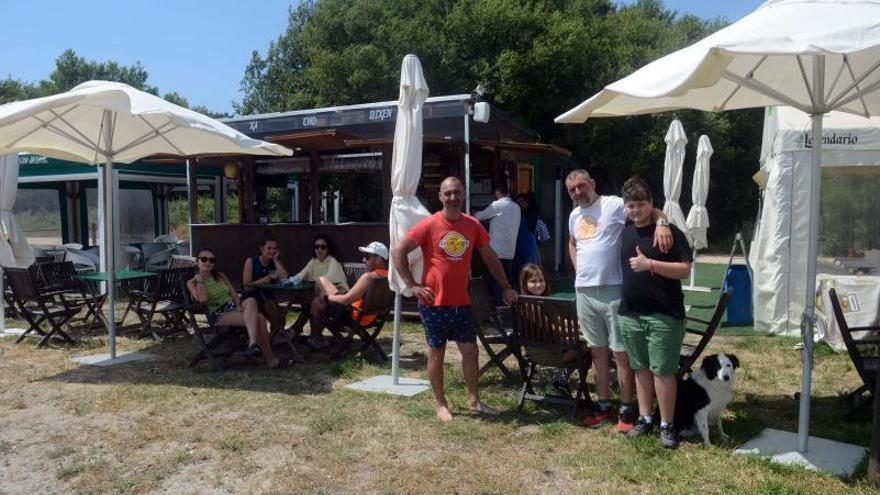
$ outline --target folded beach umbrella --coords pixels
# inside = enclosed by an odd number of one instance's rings
[[[707,230],[709,226],[709,218],[706,206],[709,186],[710,160],[713,150],[709,137],[701,134],[698,143],[696,162],[692,186],[692,206],[687,217],[687,223],[689,239],[694,250],[704,249],[708,246],[707,239]]]
[[[676,118],[670,125],[665,138],[667,144],[664,163],[664,176],[663,187],[666,200],[663,207],[663,211],[670,223],[675,225],[687,235],[688,229],[684,215],[679,202],[682,186],[683,167],[685,155],[685,148],[688,141],[681,122]]]

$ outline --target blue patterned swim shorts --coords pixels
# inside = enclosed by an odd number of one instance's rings
[[[470,306],[428,306],[420,305],[419,309],[426,336],[428,346],[434,348],[444,347],[448,341],[453,340],[459,343],[472,343],[476,342],[478,326]]]

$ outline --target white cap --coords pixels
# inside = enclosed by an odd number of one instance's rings
[[[382,243],[377,241],[373,241],[367,247],[359,247],[358,249],[360,252],[378,255],[387,261],[389,256],[388,250],[386,246]]]

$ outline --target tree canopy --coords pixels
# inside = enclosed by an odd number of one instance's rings
[[[758,159],[762,114],[760,109],[713,114],[692,111],[613,119],[594,119],[584,125],[556,125],[552,119],[611,83],[651,61],[695,41],[726,25],[722,19],[706,20],[668,10],[659,0],[642,0],[621,7],[610,0],[310,0],[290,10],[287,30],[271,43],[264,55],[255,50],[242,80],[243,100],[235,105],[236,113],[249,114],[389,100],[397,98],[400,61],[408,52],[419,55],[432,95],[469,93],[479,84],[488,90],[486,98],[540,133],[543,141],[558,144],[573,151],[573,158],[592,172],[602,193],[618,193],[625,179],[637,173],[654,185],[660,203],[666,128],[675,115],[682,121],[689,136],[688,165],[693,163],[699,134],[709,134],[714,147],[709,208],[716,240],[748,225],[753,217],[757,191],[750,179]],[[689,182],[693,166],[687,166],[685,180]],[[685,208],[690,198],[682,197]]]
[[[149,73],[139,61],[128,67],[113,61],[102,62],[90,61],[76,54],[74,50],[68,49],[56,59],[56,67],[48,77],[38,82],[25,82],[9,76],[0,80],[0,104],[20,100],[52,95],[66,91],[84,82],[91,80],[104,80],[121,82],[154,95],[159,95],[158,88],[147,83]],[[161,97],[171,102],[189,108],[188,100],[175,92],[170,92]],[[197,106],[192,110],[214,117],[223,117],[227,114],[214,112],[202,106]]]

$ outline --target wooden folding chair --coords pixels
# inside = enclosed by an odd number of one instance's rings
[[[372,280],[363,299],[363,303],[357,313],[357,318],[352,318],[353,307],[336,308],[329,317],[325,327],[335,336],[342,339],[333,356],[337,358],[347,354],[359,353],[364,356],[369,350],[374,349],[383,362],[388,360],[388,356],[375,340],[388,320],[391,313],[393,301],[392,294],[386,278],[377,278]],[[350,347],[356,340],[357,344],[354,348]]]
[[[728,302],[733,292],[732,288],[721,292],[712,315],[708,321],[692,317],[685,317],[685,333],[681,348],[677,376],[680,378],[692,372],[692,368],[714,335],[719,326]]]
[[[29,324],[29,328],[17,338],[16,343],[20,342],[28,335],[33,332],[41,336],[37,344],[38,348],[46,345],[53,336],[59,337],[69,344],[76,344],[75,340],[62,328],[70,319],[79,312],[82,306],[71,305],[62,299],[56,299],[57,292],[39,289],[34,277],[35,270],[4,267],[13,295],[17,311]],[[47,323],[48,329],[43,327]]]
[[[212,325],[207,322],[207,310],[206,305],[193,301],[186,286],[186,279],[179,280],[182,298],[192,336],[198,347],[198,353],[190,360],[189,367],[193,368],[203,360],[209,360],[217,372],[224,372],[224,364],[235,353],[244,351],[248,345],[247,330],[243,327],[231,327]]]
[[[490,360],[480,368],[480,376],[494,365],[506,376],[510,376],[514,374],[503,362],[510,356],[514,356],[522,368],[523,359],[519,351],[520,348],[514,337],[512,315],[510,308],[495,307],[491,296],[482,277],[469,279],[468,289],[471,301],[471,308],[479,327],[479,331],[477,336]],[[498,351],[492,345],[500,347]]]
[[[835,318],[849,356],[861,379],[862,385],[847,396],[854,401],[854,407],[844,415],[849,416],[867,405],[872,404],[873,400],[864,400],[864,394],[873,395],[876,383],[878,370],[880,366],[880,326],[849,327],[847,323],[841,304],[835,289],[831,288],[828,292]]]
[[[99,313],[105,299],[104,295],[97,295],[89,289],[88,285],[77,277],[77,273],[74,263],[69,261],[49,262],[38,264],[38,273],[44,290],[54,291],[56,298],[61,298],[72,306],[86,308],[86,314],[79,319],[84,326],[91,323],[101,323]]]
[[[354,285],[359,279],[366,271],[366,267],[364,263],[358,262],[344,262],[343,265],[343,270],[349,287],[353,287]]]
[[[169,268],[170,269],[187,268],[191,268],[195,269],[197,267],[196,258],[192,256],[182,255],[175,254],[171,256],[171,262]]]
[[[186,313],[182,299],[181,286],[181,281],[186,282],[194,275],[195,268],[191,267],[170,269],[159,272],[158,281],[148,286],[148,290],[135,290],[130,292],[129,304],[126,309],[125,316],[129,310],[133,311],[142,325],[141,334],[151,333],[155,340],[160,341],[164,337],[174,333],[186,331]],[[158,329],[152,327],[153,320],[156,315],[161,316],[164,321]]]
[[[521,370],[523,385],[517,409],[521,411],[526,400],[567,406],[571,407],[571,414],[574,418],[580,404],[590,405],[591,401],[586,384],[587,373],[592,363],[590,352],[580,335],[575,301],[533,296],[520,296],[514,307],[514,333],[516,340],[522,347],[523,363]],[[573,366],[578,372],[578,385],[574,398],[536,394],[533,383],[534,376],[539,367],[559,368]],[[563,355],[572,350],[576,354],[573,360],[566,362]]]

